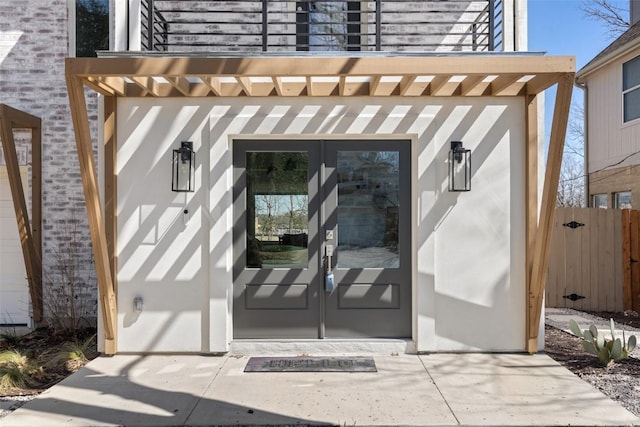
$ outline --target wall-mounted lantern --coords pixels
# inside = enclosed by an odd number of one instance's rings
[[[179,149],[173,149],[172,170],[172,191],[177,192],[193,192],[195,161],[195,154],[193,150],[193,141],[182,141]]]
[[[461,141],[451,141],[451,149],[449,153],[449,191],[454,191],[458,192],[471,190],[471,150],[464,148]]]

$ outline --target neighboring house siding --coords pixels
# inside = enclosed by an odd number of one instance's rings
[[[636,209],[640,208],[640,154],[632,155],[640,150],[640,119],[624,123],[623,117],[622,72],[624,63],[640,55],[640,49],[634,49],[584,78],[586,82],[588,99],[586,112],[587,116],[587,144],[589,187],[589,199],[592,204],[594,194],[606,194],[608,198],[608,207],[614,207],[615,193],[627,191],[632,192],[632,207]]]
[[[590,174],[620,161],[626,156],[640,149],[640,119],[623,124],[622,91],[622,64],[640,54],[640,50],[637,50],[612,63],[588,77],[588,126],[589,148],[588,157]],[[640,156],[628,158],[622,165],[640,164]]]
[[[590,174],[589,179],[589,190],[591,195],[600,194],[608,194],[608,208],[614,207],[615,193],[627,191],[631,191],[632,195],[632,209],[640,209],[640,165],[622,167],[607,169],[606,170]]]
[[[95,289],[95,276],[91,246],[85,211],[85,206],[64,74],[64,59],[69,55],[68,48],[69,33],[67,0],[56,0],[46,1],[31,0],[18,2],[3,2],[0,6],[0,102],[42,118],[42,211],[43,263],[45,274],[45,284],[56,267],[58,247],[69,244],[68,237],[71,223],[75,221],[80,255],[78,273],[81,279],[89,283],[91,289]],[[96,112],[96,97],[92,94],[88,99],[91,111]],[[94,135],[97,130],[95,125],[97,117],[93,112],[91,119]],[[21,137],[21,145],[28,145],[28,139]],[[96,297],[94,292],[87,297],[94,302]]]

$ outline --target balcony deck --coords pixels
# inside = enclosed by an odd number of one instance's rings
[[[456,51],[503,51],[503,0],[457,0],[435,1],[383,0],[359,1],[321,0],[244,0],[208,2],[200,0],[142,0],[142,44],[144,50],[169,52],[192,51],[258,52],[325,51]]]

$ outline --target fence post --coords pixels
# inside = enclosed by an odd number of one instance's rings
[[[630,221],[630,247],[631,245],[629,261],[631,265],[630,298],[631,302],[629,309],[638,311],[640,308],[640,251],[640,211],[636,210],[631,210]]]

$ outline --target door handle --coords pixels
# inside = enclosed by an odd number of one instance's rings
[[[327,244],[325,247],[326,266],[325,283],[325,292],[332,293],[335,289],[335,280],[334,275],[332,271],[332,264],[331,259],[333,255],[334,248],[333,245]]]

